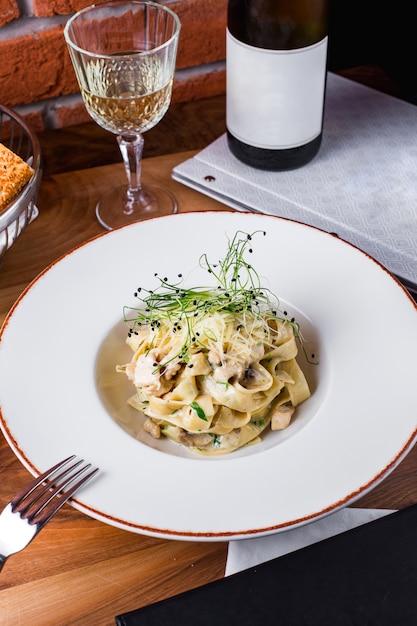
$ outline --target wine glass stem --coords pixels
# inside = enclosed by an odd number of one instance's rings
[[[144,144],[144,140],[141,134],[122,134],[117,136],[118,143],[125,167],[128,181],[128,192],[127,190],[128,201],[125,209],[125,213],[129,213],[129,207],[132,212],[134,207],[130,207],[131,203],[140,199],[142,193],[141,180],[141,162]]]

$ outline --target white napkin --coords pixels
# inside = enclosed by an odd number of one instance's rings
[[[319,520],[294,529],[263,537],[233,541],[229,542],[225,576],[227,576],[299,549],[379,518],[395,511],[388,509],[367,509],[345,508]]]

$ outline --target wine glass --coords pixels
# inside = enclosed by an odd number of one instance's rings
[[[175,197],[167,190],[155,185],[145,185],[141,183],[141,160],[144,142],[142,134],[157,124],[166,112],[170,103],[180,28],[180,22],[176,14],[165,6],[149,1],[115,0],[85,8],[70,18],[65,27],[64,34],[75,70],[84,102],[91,117],[101,126],[116,135],[127,174],[128,185],[114,189],[100,199],[96,208],[96,214],[100,223],[109,230],[142,219],[174,213],[178,210]]]

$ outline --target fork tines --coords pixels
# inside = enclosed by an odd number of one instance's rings
[[[12,511],[19,514],[21,518],[27,520],[28,523],[43,526],[71,497],[81,486],[85,484],[98,472],[98,468],[93,467],[90,463],[85,463],[83,459],[77,459],[76,455],[72,455],[48,470],[21,489],[11,501]]]

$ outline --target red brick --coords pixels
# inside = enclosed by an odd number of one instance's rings
[[[192,67],[225,59],[225,39],[227,11],[227,0],[188,0],[168,3],[169,7],[179,16],[182,25],[179,41],[177,63],[177,68]]]
[[[59,102],[55,108],[54,125],[57,128],[61,128],[67,126],[75,125],[87,122],[92,122],[91,118],[82,102],[69,105],[60,105]]]
[[[179,16],[182,26],[179,49],[179,62],[181,67],[187,67],[180,62],[182,57],[191,61],[192,66],[225,58],[225,33],[227,0],[176,0],[164,2]],[[92,4],[94,0],[32,0],[34,15],[38,17],[49,17],[55,15],[69,15]],[[106,0],[98,0],[95,4],[100,4]],[[14,0],[0,0],[8,2]]]
[[[27,113],[23,112],[21,116],[27,125],[36,133],[40,132],[45,129],[42,113],[41,111],[28,111]]]
[[[22,29],[26,34],[21,34],[13,38],[4,38],[0,38],[0,101],[7,106],[17,106],[79,92],[78,85],[63,36],[63,19],[59,25],[55,25],[58,18],[38,18],[34,17],[24,22],[26,30]],[[202,66],[202,77],[205,73],[204,66],[224,60],[225,54],[226,0],[185,0],[166,3],[179,14],[182,25],[177,62],[177,69]],[[189,94],[190,98],[206,97],[208,84],[212,87],[219,78],[213,76],[207,84],[207,78],[197,79],[181,86],[182,98]],[[65,1],[72,2],[72,9],[80,0],[56,0],[56,4],[48,3],[55,10],[71,6]],[[83,4],[88,4],[92,0],[83,0]],[[198,88],[202,89],[202,96],[198,95]],[[48,0],[35,0],[46,4]]]
[[[76,12],[94,3],[93,0],[32,0],[33,13],[37,17],[49,17],[55,15],[68,15]]]
[[[225,59],[225,37],[227,0],[181,0],[172,2],[165,2],[178,16],[181,22],[181,30],[178,53],[178,67],[188,67]],[[37,17],[46,17],[56,15],[67,15],[92,4],[92,0],[32,0],[34,12]],[[101,0],[98,4],[106,0]]]
[[[6,23],[10,22],[15,19],[16,19],[20,16],[20,12],[16,0],[0,0],[0,27],[4,26]]]
[[[7,106],[16,106],[77,91],[78,87],[72,66],[62,34],[62,27],[58,26],[49,30],[31,33],[12,40],[0,40],[0,101]]]
[[[41,111],[30,111],[26,113],[22,111],[16,111],[19,115],[30,128],[33,132],[38,133],[44,130],[44,124],[42,115]],[[3,142],[10,137],[11,126],[9,122],[3,122],[1,126],[0,141]],[[15,129],[12,131],[15,133]]]
[[[225,93],[226,85],[226,72],[224,66],[207,72],[202,71],[197,74],[193,73],[189,74],[185,71],[183,77],[180,71],[174,86],[172,97],[172,102],[184,102],[220,95]]]

